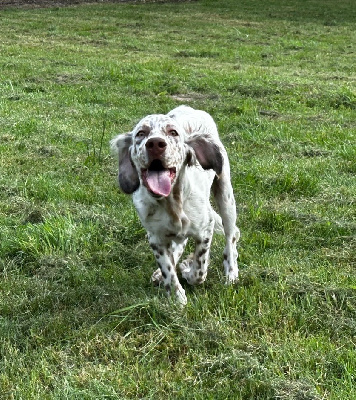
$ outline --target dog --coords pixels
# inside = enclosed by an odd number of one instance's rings
[[[214,230],[225,235],[226,243],[223,255],[224,259],[223,264],[227,283],[235,282],[238,278],[237,250],[236,245],[241,233],[236,226],[236,205],[230,178],[230,168],[227,153],[219,138],[217,127],[212,117],[208,113],[185,106],[180,106],[170,111],[167,115],[155,114],[144,117],[131,132],[118,135],[111,142],[112,149],[119,155],[119,170],[118,179],[121,190],[127,194],[132,194],[132,199],[142,224],[147,232],[149,244],[157,261],[158,269],[152,274],[152,281],[158,285],[163,285],[168,295],[174,298],[182,305],[187,304],[187,298],[177,275],[177,265],[188,239],[192,238],[195,242],[195,252],[178,265],[182,277],[191,285],[201,284],[205,281],[207,274],[210,248]],[[219,214],[213,210],[210,201],[212,191]]]

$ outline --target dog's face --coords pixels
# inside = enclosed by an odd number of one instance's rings
[[[184,131],[174,120],[167,116],[163,115],[151,115],[142,119],[133,130],[132,135],[131,159],[137,171],[141,182],[153,196],[166,197],[170,194],[179,174],[181,169],[187,162],[191,163],[192,157],[191,149],[184,143]]]
[[[193,165],[196,159],[193,148],[189,146],[185,143],[185,131],[175,120],[165,115],[156,114],[147,116],[140,121],[130,133],[120,135],[113,139],[111,143],[113,149],[118,150],[119,160],[119,183],[121,188],[125,193],[130,194],[137,190],[141,184],[147,189],[148,193],[155,197],[166,197],[170,195],[173,187],[178,180],[179,175],[182,169],[186,165]]]
[[[218,147],[206,137],[198,133],[187,135],[186,131],[172,118],[166,115],[155,114],[143,118],[130,133],[120,135],[112,141],[112,147],[118,149],[119,157],[119,183],[121,188],[125,193],[130,194],[137,190],[140,185],[144,186],[153,197],[165,197],[169,196],[181,173],[185,166],[196,165],[196,158],[204,169],[214,169],[218,175],[222,171],[222,156]]]

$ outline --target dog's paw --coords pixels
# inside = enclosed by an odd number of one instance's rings
[[[187,304],[187,297],[186,297],[184,289],[181,286],[180,288],[176,288],[176,299],[177,303],[183,307],[184,306]]]
[[[202,284],[205,280],[207,275],[207,271],[203,271],[203,270],[194,265],[193,257],[186,259],[179,266],[182,276],[188,283],[189,284],[193,286]]]
[[[163,278],[160,267],[158,269],[154,271],[151,277],[151,281],[155,286],[159,286],[163,281]]]
[[[226,284],[232,284],[237,282],[238,280],[239,271],[237,267],[237,266],[234,268],[232,268],[230,267],[227,274],[226,275]]]
[[[183,278],[186,279],[189,277],[192,269],[193,263],[193,254],[190,254],[188,258],[183,261],[179,264],[179,269],[181,272]]]

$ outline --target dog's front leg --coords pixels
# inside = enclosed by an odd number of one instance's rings
[[[156,277],[156,279],[162,282],[166,291],[168,297],[172,297],[171,296],[175,297],[178,302],[183,305],[187,304],[187,300],[184,289],[182,287],[178,279],[175,266],[175,262],[173,254],[173,250],[170,243],[166,243],[162,244],[159,239],[157,241],[157,237],[150,235],[149,240],[150,245],[156,259],[159,270],[154,273],[153,278]]]

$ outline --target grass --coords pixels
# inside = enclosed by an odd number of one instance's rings
[[[356,302],[355,249],[355,11],[350,2],[288,0],[284,2],[253,0],[200,1],[183,3],[84,4],[63,8],[1,9],[0,112],[0,398],[5,399],[288,399],[356,399],[355,366]],[[215,237],[208,280],[202,287],[186,288],[189,302],[185,310],[178,310],[149,283],[155,262],[130,200],[116,188],[116,162],[109,154],[108,140],[118,133],[128,131],[144,114],[167,111],[182,103],[211,112],[216,121],[232,163],[232,180],[238,204],[242,238],[239,246],[241,275],[238,287],[225,287],[222,282],[222,237]]]

